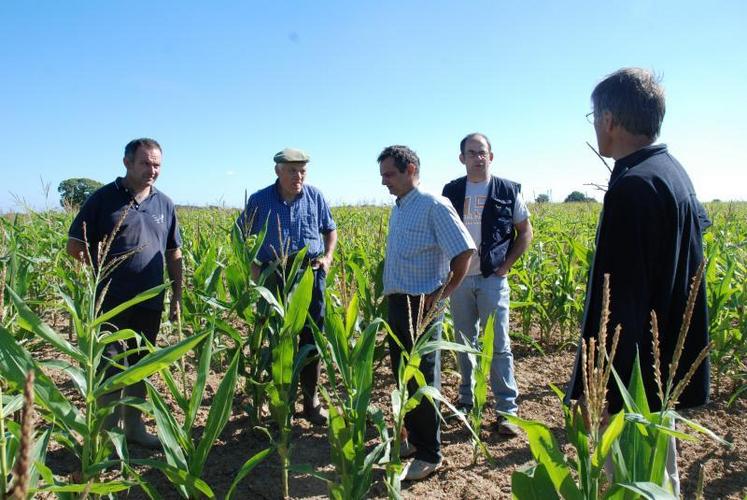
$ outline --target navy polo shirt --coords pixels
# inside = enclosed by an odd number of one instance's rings
[[[70,238],[88,242],[90,254],[94,265],[99,266],[98,246],[100,242],[112,232],[125,211],[126,215],[112,243],[106,262],[137,248],[137,250],[116,267],[112,273],[103,280],[102,287],[111,279],[106,298],[123,302],[146,290],[164,283],[165,251],[181,247],[181,238],[173,202],[164,194],[152,187],[150,195],[140,203],[136,202],[129,191],[122,183],[122,178],[118,178],[113,182],[106,185],[92,194],[84,204],[72,223],[68,234]],[[164,293],[139,305],[160,310],[163,306]],[[85,239],[83,228],[85,222]]]

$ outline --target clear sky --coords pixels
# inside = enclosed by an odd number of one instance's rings
[[[642,66],[661,74],[667,93],[667,112],[660,138],[689,171],[700,199],[747,199],[747,126],[747,1],[486,1],[267,1],[257,2],[1,0],[0,13],[0,211],[17,210],[19,198],[34,208],[58,207],[57,184],[69,177],[88,177],[107,183],[125,172],[121,161],[126,141],[143,135],[158,139],[164,148],[164,162],[157,186],[179,204],[241,206],[246,189],[250,194],[274,181],[272,155],[287,145],[304,149],[312,156],[307,182],[320,188],[332,204],[392,201],[379,179],[376,157],[389,144],[408,144],[420,154],[423,187],[439,192],[445,182],[465,173],[458,159],[458,142],[467,132],[482,131],[493,141],[493,173],[522,183],[526,199],[547,192],[558,202],[574,189],[601,198],[586,182],[605,184],[609,174],[584,141],[595,143],[593,127],[585,121],[591,89],[603,76],[623,66]]]

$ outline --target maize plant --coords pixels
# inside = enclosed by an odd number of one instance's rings
[[[625,387],[612,365],[621,330],[620,325],[616,328],[608,354],[607,344],[606,319],[609,313],[609,296],[608,277],[606,275],[599,336],[582,345],[581,369],[584,388],[584,401],[572,408],[565,404],[563,391],[551,385],[561,402],[564,416],[566,436],[576,453],[577,459],[567,458],[547,425],[504,414],[506,418],[522,428],[527,434],[535,464],[521,468],[512,474],[512,493],[515,498],[613,499],[656,498],[676,499],[665,467],[671,438],[693,440],[693,436],[675,430],[674,423],[678,421],[724,445],[731,446],[700,425],[683,417],[673,410],[677,398],[707,354],[708,346],[704,349],[683,378],[675,386],[673,378],[677,370],[677,352],[673,357],[669,380],[665,384],[657,377],[662,408],[660,412],[650,412],[640,368],[640,359],[636,356],[629,385]],[[611,374],[615,379],[624,400],[624,410],[610,417],[605,429],[603,423],[607,384]],[[657,370],[659,366],[658,330],[654,313],[652,315],[653,349]],[[694,302],[698,287],[698,277],[691,288],[690,300]],[[678,345],[683,345],[686,332],[683,327]],[[689,323],[690,310],[686,310],[683,326]],[[605,475],[608,459],[611,464],[610,476]]]
[[[288,498],[288,475],[290,464],[290,440],[293,410],[295,403],[299,374],[313,346],[307,345],[299,351],[297,338],[305,323],[312,293],[313,275],[311,268],[307,267],[303,273],[296,287],[289,293],[286,306],[282,313],[283,319],[282,327],[275,336],[272,352],[271,379],[266,387],[271,415],[278,429],[277,438],[272,441],[281,461],[282,473],[282,489],[284,497]],[[305,252],[298,253],[293,269],[297,271]]]
[[[58,292],[71,318],[71,325],[77,340],[76,345],[71,344],[42,320],[12,288],[5,285],[17,313],[14,331],[0,327],[0,373],[12,391],[18,391],[23,387],[27,372],[35,372],[34,398],[43,418],[54,431],[53,438],[73,453],[80,462],[79,470],[70,481],[59,481],[48,473],[44,474],[45,483],[38,491],[108,494],[128,489],[137,482],[125,479],[100,481],[101,472],[120,463],[110,459],[113,450],[120,459],[126,460],[127,454],[123,433],[118,429],[105,429],[105,420],[123,404],[149,411],[149,405],[138,398],[127,397],[100,404],[102,396],[141,381],[178,359],[206,338],[206,334],[197,335],[172,346],[151,352],[134,365],[124,368],[118,359],[107,359],[103,354],[108,343],[138,338],[138,334],[132,330],[110,331],[106,322],[127,308],[156,296],[166,288],[166,284],[148,290],[108,311],[101,311],[100,306],[106,291],[105,279],[127,255],[106,260],[112,237],[102,243],[101,266],[83,265],[77,278],[67,282],[77,293],[71,296],[60,287]],[[25,347],[17,342],[17,331],[24,331],[57,352],[53,359],[45,361],[36,360]],[[70,380],[83,404],[82,409],[54,383],[44,370],[57,370]],[[107,379],[105,374],[110,365],[121,370]]]
[[[330,499],[364,499],[371,485],[373,467],[383,455],[389,443],[386,426],[382,411],[371,404],[371,395],[374,383],[374,354],[376,343],[376,335],[383,323],[381,319],[370,323],[363,332],[357,331],[358,319],[358,294],[349,303],[344,316],[336,312],[331,299],[326,301],[325,327],[323,333],[314,327],[314,335],[329,378],[329,392],[322,387],[321,392],[329,408],[328,436],[331,449],[331,460],[336,472],[331,478],[307,469],[297,468],[327,482]],[[372,450],[368,451],[366,433],[369,418],[375,424],[381,434],[381,440]]]
[[[480,345],[475,347],[480,353],[479,357],[468,353],[470,361],[475,368],[474,373],[473,405],[467,416],[471,427],[477,437],[479,436],[482,428],[483,413],[487,399],[491,364],[493,359],[494,322],[496,317],[491,313],[483,328],[483,334],[480,341]],[[479,451],[483,452],[488,461],[492,463],[493,459],[484,443],[479,439],[473,439],[473,464],[477,462]],[[463,343],[468,343],[463,337]]]
[[[405,417],[406,414],[416,408],[424,396],[433,405],[439,418],[444,421],[438,406],[442,401],[465,425],[475,440],[479,441],[479,437],[470,426],[465,416],[454,407],[435,387],[427,385],[425,377],[420,368],[422,357],[437,351],[451,351],[478,354],[480,353],[471,347],[438,339],[441,317],[445,305],[437,299],[435,305],[428,312],[422,310],[424,301],[421,296],[420,309],[416,315],[417,321],[412,327],[410,334],[413,340],[412,348],[408,351],[388,325],[384,324],[388,334],[401,349],[403,360],[398,365],[398,369],[395,375],[395,386],[391,392],[393,429],[390,448],[384,459],[386,466],[385,482],[390,499],[401,499],[401,475],[403,468],[400,456]],[[416,391],[411,389],[417,387]]]
[[[17,395],[6,398],[3,394],[2,387],[0,383],[0,498],[27,498],[30,492],[35,491],[40,477],[40,470],[46,459],[47,449],[52,431],[51,427],[37,434],[33,427],[33,372],[29,372],[26,378],[23,395]],[[7,418],[7,416],[23,408],[23,418],[21,424]]]

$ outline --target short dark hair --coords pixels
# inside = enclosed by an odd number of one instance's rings
[[[460,145],[460,150],[461,154],[465,153],[466,142],[471,139],[478,137],[483,138],[487,144],[489,152],[492,152],[492,146],[490,141],[487,136],[482,133],[478,132],[474,132],[467,135],[461,140]]]
[[[409,164],[414,164],[416,167],[416,173],[419,173],[420,161],[418,155],[413,150],[406,146],[400,145],[392,145],[383,150],[378,157],[377,162],[380,163],[388,158],[392,158],[397,169],[401,172],[405,172]]]
[[[660,79],[652,72],[641,68],[623,68],[609,75],[596,86],[591,96],[595,117],[606,111],[611,113],[614,124],[618,125],[632,134],[643,135],[654,141],[658,137],[665,112],[665,93],[663,88],[659,83]]]
[[[148,149],[158,149],[162,154],[162,149],[160,145],[156,140],[148,138],[139,138],[131,141],[125,146],[124,157],[129,161],[133,161],[138,150],[141,147]]]

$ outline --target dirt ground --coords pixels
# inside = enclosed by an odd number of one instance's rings
[[[450,499],[495,499],[510,498],[511,473],[518,467],[532,460],[525,437],[507,439],[483,429],[482,436],[496,462],[493,467],[482,457],[473,465],[469,434],[457,421],[451,420],[442,429],[444,464],[433,476],[419,483],[403,483],[404,498]],[[703,408],[683,412],[684,416],[697,421],[734,444],[732,450],[708,440],[679,443],[679,461],[683,498],[694,498],[700,465],[704,465],[706,474],[705,499],[727,498],[742,499],[747,493],[747,421],[743,415],[747,405],[743,399],[728,409],[723,400],[717,397]],[[569,352],[541,356],[516,349],[515,354],[516,376],[520,389],[519,415],[524,418],[542,421],[549,425],[560,442],[565,443],[560,405],[548,384],[552,383],[561,387],[567,382],[574,354]],[[250,457],[268,446],[267,439],[249,429],[246,415],[242,409],[243,402],[237,397],[230,420],[210,454],[203,477],[220,499],[225,494],[240,466]],[[331,472],[326,427],[312,428],[304,419],[295,419],[293,438],[292,463],[309,465],[320,471]],[[275,499],[281,497],[280,464],[277,455],[272,455],[240,483],[237,498],[254,499]],[[291,473],[290,492],[292,498],[327,498],[325,483],[309,476]],[[393,383],[387,358],[377,369],[377,386],[373,396],[374,402],[386,411],[389,407],[389,394]],[[447,353],[443,358],[443,393],[454,400],[458,383],[453,355]],[[58,474],[70,473],[75,464],[70,455],[61,449],[49,454],[49,465]],[[144,470],[144,476],[166,498],[180,498],[160,472]],[[386,491],[383,482],[383,469],[374,470],[374,484],[370,491],[371,498],[386,498]],[[137,458],[162,458],[162,452],[151,455],[147,450],[131,447],[130,454]],[[204,405],[208,404],[220,380],[214,373],[210,378]],[[198,417],[197,432],[200,432],[210,407],[203,406]],[[125,498],[146,498],[140,490],[134,489]],[[496,416],[491,408],[487,413],[485,428]],[[376,443],[373,429],[371,447]]]

